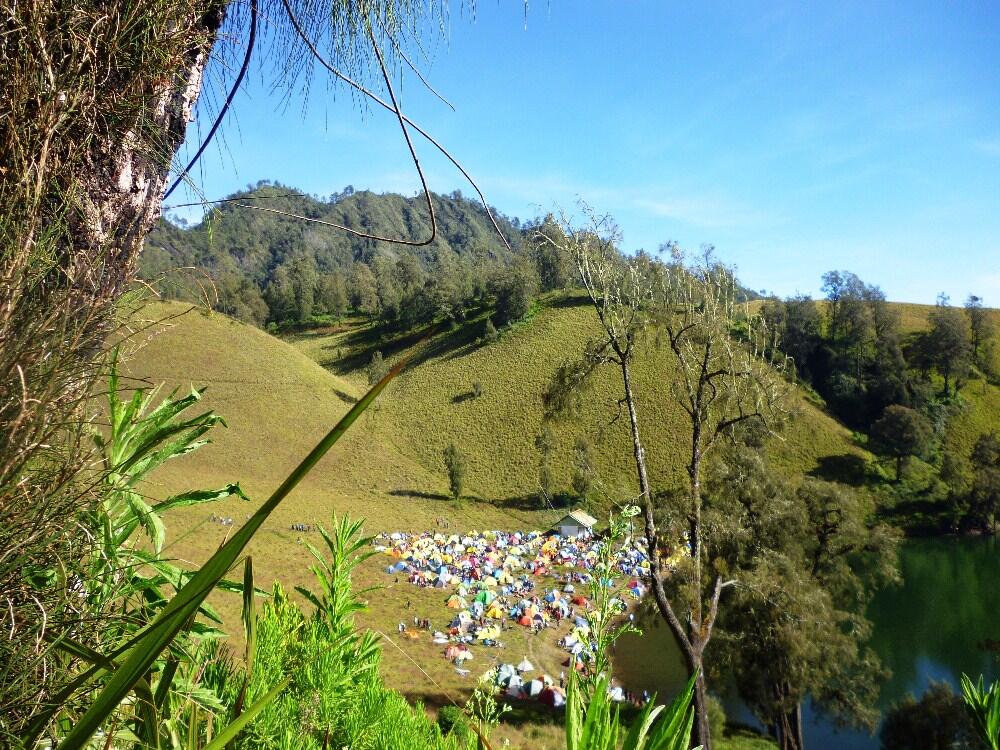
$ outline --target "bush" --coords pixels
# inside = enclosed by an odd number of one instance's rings
[[[492,343],[498,340],[499,336],[497,329],[492,320],[488,318],[485,322],[483,340],[488,343]]]
[[[466,465],[466,458],[452,442],[444,451],[444,459],[449,478],[449,487],[452,499],[457,500],[461,497],[467,468]]]
[[[720,700],[713,695],[708,695],[707,708],[711,737],[715,740],[722,740],[724,733],[725,725],[727,717],[723,706]]]
[[[946,682],[932,682],[919,701],[909,695],[889,710],[885,717],[880,733],[881,749],[886,750],[943,750],[954,747],[973,748],[983,747],[976,740],[974,726],[960,696],[956,695]]]
[[[451,705],[445,705],[439,709],[438,713],[437,722],[438,726],[443,734],[447,734],[451,733],[461,739],[466,739],[469,734],[469,730],[466,718],[464,714],[458,707]]]
[[[380,381],[389,371],[389,365],[384,359],[382,353],[376,350],[373,354],[367,369],[367,373],[369,385],[374,385]]]

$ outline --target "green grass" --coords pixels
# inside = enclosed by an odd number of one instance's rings
[[[979,436],[985,433],[1000,431],[1000,387],[981,379],[967,381],[960,392],[958,401],[948,425],[943,447],[945,451],[953,452],[968,458]]]
[[[446,490],[441,453],[453,441],[468,455],[467,491],[484,499],[518,508],[536,503],[538,454],[533,441],[542,424],[542,394],[554,369],[563,361],[578,356],[586,339],[597,334],[596,318],[582,296],[549,297],[530,323],[505,332],[495,344],[478,345],[474,342],[482,327],[481,317],[432,341],[431,354],[399,379],[390,398],[383,401],[376,424],[378,437],[439,479],[437,492]],[[609,367],[597,377],[578,417],[553,426],[557,442],[551,465],[559,489],[569,491],[575,438],[583,436],[592,442],[603,495],[617,499],[637,493],[626,415],[616,420],[621,389],[619,372]],[[668,356],[651,344],[644,346],[635,369],[640,424],[649,457],[651,480],[659,488],[682,483],[687,443],[682,412],[665,391],[664,380],[672,365]],[[850,433],[796,390],[789,403],[794,415],[782,440],[773,441],[772,464],[791,479],[810,472],[837,477],[844,468],[867,461],[867,453],[852,442]],[[298,335],[288,340],[333,373],[360,385],[361,366],[378,347],[388,356],[406,349],[400,342],[375,342],[363,328],[329,335]],[[473,381],[481,382],[484,394],[477,398],[470,397]]]
[[[586,338],[597,333],[593,312],[579,297],[549,296],[529,322],[504,332],[496,344],[478,345],[485,314],[424,344],[413,366],[389,386],[379,401],[275,512],[250,544],[258,581],[265,588],[277,577],[287,588],[311,584],[308,555],[289,526],[294,523],[329,523],[332,512],[366,518],[366,531],[433,529],[436,517],[447,517],[454,531],[493,528],[544,528],[556,514],[541,509],[537,496],[537,453],[533,442],[542,420],[541,394],[555,366],[578,355]],[[195,564],[206,560],[233,529],[208,521],[209,513],[232,517],[238,526],[367,387],[366,365],[376,348],[392,361],[414,345],[416,336],[380,339],[379,333],[355,318],[324,329],[295,333],[282,340],[218,314],[190,311],[181,303],[155,303],[144,309],[144,318],[170,320],[142,336],[125,367],[127,374],[172,387],[208,386],[203,403],[226,418],[230,428],[214,430],[212,445],[165,466],[144,490],[155,496],[239,480],[254,502],[228,501],[217,506],[177,510],[168,516],[168,554]],[[395,624],[419,614],[442,626],[448,616],[440,590],[421,590],[382,574],[387,558],[378,555],[361,568],[356,583],[388,587],[368,594],[372,610],[359,618],[360,624],[392,636],[384,645],[383,671],[390,685],[433,706],[468,695],[475,677],[495,660],[516,661],[525,655],[548,673],[558,674],[564,654],[555,645],[556,633],[531,638],[518,628],[509,632],[506,651],[478,648],[471,677],[460,677],[426,636],[414,641],[396,638]],[[559,486],[569,489],[573,442],[581,434],[591,440],[603,496],[621,499],[635,494],[626,416],[615,421],[620,383],[610,369],[597,378],[578,419],[554,426],[558,444],[551,464]],[[780,439],[771,442],[771,463],[792,481],[808,474],[860,482],[871,457],[846,430],[797,388],[790,402],[794,417]],[[654,484],[662,488],[681,482],[686,442],[679,408],[666,396],[663,376],[669,366],[666,356],[651,345],[645,347],[635,370],[640,414]],[[996,421],[1000,408],[1000,389],[974,381],[962,393],[971,407],[958,418],[948,438],[971,444],[964,436]],[[503,726],[498,732],[516,747],[559,747],[562,730],[541,719]],[[448,483],[441,454],[452,441],[470,457],[465,500],[457,504],[445,499]],[[231,622],[238,622],[239,598],[215,595],[212,601]],[[757,748],[750,739],[736,738],[721,746],[738,750]],[[483,396],[471,398],[472,382],[482,383]]]

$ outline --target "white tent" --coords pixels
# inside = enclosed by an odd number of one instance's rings
[[[541,680],[532,680],[525,685],[525,692],[531,697],[536,697],[544,690],[545,686]]]
[[[517,666],[517,670],[520,672],[528,672],[534,670],[534,667],[530,661],[525,657]]]

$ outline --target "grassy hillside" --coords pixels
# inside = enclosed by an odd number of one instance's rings
[[[585,340],[597,334],[596,317],[584,297],[574,294],[548,298],[531,320],[507,331],[496,344],[477,344],[484,320],[478,319],[435,338],[419,365],[400,377],[392,398],[383,403],[376,425],[379,438],[438,478],[438,490],[445,488],[442,452],[452,440],[469,456],[468,490],[491,501],[522,507],[538,503],[537,469],[539,457],[533,441],[542,424],[542,394],[557,365],[580,354]],[[574,440],[581,435],[592,442],[602,494],[617,500],[637,494],[626,415],[616,419],[621,392],[620,373],[609,367],[596,378],[577,417],[553,426],[558,444],[551,464],[558,484],[568,492],[571,478]],[[650,464],[651,479],[658,488],[669,488],[683,481],[687,441],[682,410],[670,398],[665,385],[671,366],[670,358],[651,343],[643,348],[635,369],[639,416]],[[793,416],[781,440],[772,441],[772,463],[790,477],[806,474],[837,476],[866,459],[866,453],[853,444],[849,432],[795,390],[789,404]],[[358,384],[365,364],[376,349],[398,356],[412,340],[377,341],[369,330],[357,329],[339,332],[299,334],[290,341],[333,373]],[[472,395],[472,384],[479,381],[484,392],[477,398]]]
[[[252,498],[251,505],[234,499],[208,507],[181,508],[167,516],[168,542],[165,554],[194,565],[204,561],[273,489],[345,411],[358,390],[353,382],[332,375],[293,347],[253,327],[179,303],[154,303],[143,310],[142,318],[159,322],[136,340],[124,369],[134,384],[166,382],[167,388],[208,386],[202,403],[225,417],[230,428],[214,430],[211,445],[167,464],[144,489],[156,498],[189,488],[216,487],[237,479]],[[384,529],[420,530],[433,528],[436,517],[447,517],[453,529],[544,527],[553,520],[553,513],[501,510],[489,504],[444,502],[433,494],[443,486],[443,479],[397,451],[372,428],[383,416],[371,413],[364,415],[255,536],[249,548],[259,584],[266,587],[277,577],[290,591],[294,585],[312,586],[311,557],[298,538],[319,542],[318,535],[291,531],[292,523],[329,523],[333,511],[365,518],[368,532]],[[460,678],[428,638],[400,643],[393,637],[384,644],[383,672],[408,696],[442,704],[448,694],[461,702],[474,685],[474,678]],[[379,556],[365,563],[355,581],[358,587],[385,587],[369,594],[371,610],[360,618],[360,624],[394,637],[396,624],[419,614],[432,617],[439,628],[450,610],[444,609],[440,591],[397,584],[382,572],[386,558]],[[546,671],[557,675],[564,653],[545,638],[529,638],[517,629],[506,639],[511,653],[526,655]],[[555,725],[504,728],[516,747],[557,747]],[[211,601],[239,633],[239,597],[220,593]],[[212,514],[234,518],[234,526],[223,526],[210,520]],[[485,653],[476,664],[476,674],[489,668]],[[387,402],[394,398],[394,384],[383,395]]]

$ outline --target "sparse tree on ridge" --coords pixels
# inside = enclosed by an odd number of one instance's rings
[[[943,389],[944,397],[950,395],[950,385],[952,377],[956,379],[955,390],[958,390],[962,376],[968,368],[971,347],[968,321],[959,310],[951,306],[949,298],[945,295],[940,295],[934,310],[930,313],[931,330],[925,335],[930,357],[935,367],[944,380]]]
[[[494,282],[494,292],[496,299],[496,310],[494,318],[497,326],[501,327],[516,322],[525,316],[530,309],[538,289],[537,273],[535,267],[525,257],[520,257],[508,268],[502,270]]]
[[[993,339],[996,327],[990,315],[989,311],[984,308],[982,298],[975,295],[969,294],[964,306],[965,313],[969,323],[971,352],[972,361],[982,370],[989,371],[992,365],[991,359],[993,352],[994,344]]]

